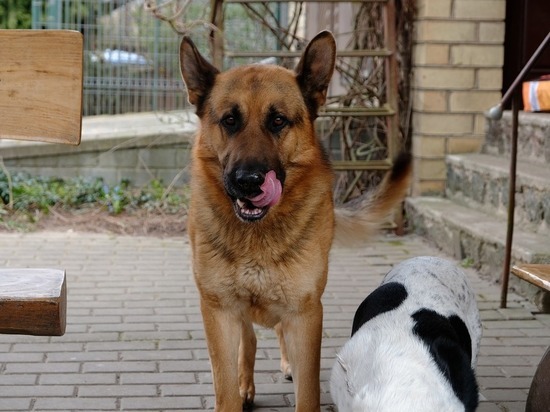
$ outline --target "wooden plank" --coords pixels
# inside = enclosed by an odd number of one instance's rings
[[[512,273],[518,277],[543,289],[550,291],[550,264],[523,264],[519,265],[514,265],[511,270]]]
[[[76,145],[80,143],[81,133],[83,69],[83,40],[80,32],[65,30],[0,30],[0,138],[41,141]]]
[[[65,333],[66,323],[66,285],[65,274],[64,270],[48,269],[0,269],[0,333],[7,334],[16,334],[54,336],[60,336]]]

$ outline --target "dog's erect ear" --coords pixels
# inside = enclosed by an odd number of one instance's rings
[[[183,37],[180,47],[180,68],[183,79],[187,87],[189,102],[196,106],[198,114],[201,112],[202,104],[209,93],[214,84],[215,78],[219,71],[203,57],[189,37]]]
[[[334,70],[336,53],[336,45],[333,35],[328,31],[323,31],[310,41],[303,54],[295,70],[297,79],[309,110],[312,117],[316,117],[318,108],[325,103],[328,86]]]

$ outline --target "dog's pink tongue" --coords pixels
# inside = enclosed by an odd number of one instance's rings
[[[255,207],[259,207],[272,206],[276,204],[279,200],[282,192],[282,187],[281,182],[277,179],[275,171],[271,170],[266,174],[265,179],[263,183],[260,187],[262,193],[254,197],[249,199]]]

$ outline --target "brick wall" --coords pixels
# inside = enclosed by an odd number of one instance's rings
[[[501,97],[505,8],[506,0],[418,0],[418,12],[416,26],[414,53],[413,110],[413,153],[415,160],[415,177],[412,194],[444,193],[446,175],[445,158],[446,154],[473,152],[478,151],[483,141],[485,124],[484,112],[499,101]]]

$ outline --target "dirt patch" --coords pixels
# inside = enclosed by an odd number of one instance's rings
[[[169,213],[159,210],[138,209],[130,211],[125,211],[115,216],[101,207],[73,210],[59,210],[54,208],[48,213],[22,214],[5,214],[0,217],[0,232],[19,232],[52,231],[64,232],[69,230],[79,232],[117,234],[138,236],[147,235],[165,237],[182,236],[186,230],[186,221],[187,215],[185,210]]]

